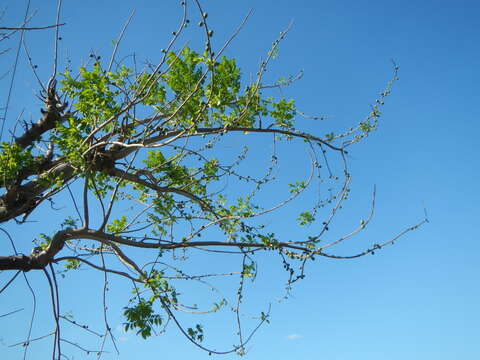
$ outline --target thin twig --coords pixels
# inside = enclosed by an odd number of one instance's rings
[[[11,79],[7,96],[3,117],[1,120],[2,124],[0,128],[0,140],[2,139],[4,127],[7,120],[7,115],[14,84],[15,78],[19,57],[21,45],[23,41],[24,34],[24,30],[21,30],[21,34],[18,45],[15,57],[14,65]],[[28,0],[24,17],[24,24],[27,20],[31,0]]]
[[[58,55],[58,43],[60,39],[59,36],[59,26],[58,26],[56,27],[55,28],[55,40],[54,45],[55,43],[54,50],[54,63],[53,72],[51,78],[51,79],[55,79],[57,73]],[[58,25],[60,18],[60,14],[62,2],[62,0],[58,0],[57,5],[56,18],[56,22]]]
[[[67,24],[65,23],[60,23],[62,24],[57,24],[40,27],[0,27],[0,30],[8,30],[23,31],[28,30],[26,31],[33,30],[41,30],[59,27]]]
[[[20,308],[22,309],[18,309],[4,314],[0,315],[0,318],[8,316],[13,314],[24,310],[24,308]]]
[[[114,51],[113,51],[107,70],[107,72],[110,72],[112,66],[115,58],[118,47],[122,39],[124,34],[134,15],[136,10],[134,9],[133,9],[128,19],[124,25],[118,38],[115,43]]]

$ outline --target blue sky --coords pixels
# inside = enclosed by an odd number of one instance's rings
[[[284,91],[286,97],[294,98],[299,109],[309,114],[326,116],[328,120],[310,126],[309,130],[320,135],[350,127],[368,114],[371,105],[392,75],[391,58],[400,66],[400,78],[387,100],[379,130],[350,150],[349,163],[353,175],[352,196],[344,211],[333,225],[332,235],[348,233],[369,210],[373,185],[377,185],[377,202],[374,219],[366,231],[337,250],[345,255],[393,236],[404,228],[422,220],[426,207],[430,222],[377,254],[355,260],[317,260],[309,265],[306,279],[296,285],[290,299],[280,302],[285,277],[278,259],[266,259],[257,280],[249,285],[246,309],[258,314],[272,304],[271,323],[261,328],[247,348],[246,359],[394,360],[399,359],[445,360],[454,358],[473,359],[479,357],[478,338],[480,334],[478,242],[479,179],[478,160],[480,55],[479,4],[475,1],[352,1],[211,1],[204,1],[217,46],[227,39],[251,8],[254,14],[225,54],[235,57],[245,76],[255,73],[260,59],[278,35],[293,19],[294,25],[280,48],[279,56],[269,68],[269,80],[303,71],[303,78]],[[157,59],[179,20],[180,12],[177,1],[86,1],[80,2],[64,1],[61,19],[68,24],[61,31],[61,59],[70,58],[74,67],[86,62],[91,51],[109,57],[111,44],[134,7],[136,13],[121,45],[120,54],[135,52],[139,58]],[[114,281],[110,295],[111,323],[119,340],[120,356],[105,354],[104,359],[210,358],[189,343],[171,326],[167,334],[144,341],[120,330],[121,310],[129,296],[128,283]],[[102,279],[90,272],[73,275],[62,282],[63,296],[61,305],[100,330],[103,325],[97,307],[101,300]],[[15,316],[0,319],[0,353],[3,359],[17,359],[20,349],[7,347],[25,337],[31,312],[31,298],[23,280],[19,278],[15,287],[0,299],[1,312],[16,309],[19,302],[26,309]],[[39,102],[35,97],[37,87],[22,55],[9,113],[9,126],[24,109],[26,119],[39,117]],[[232,344],[235,330],[232,318],[213,316],[198,320],[206,324],[206,343],[220,350]],[[27,33],[27,41],[34,61],[46,79],[51,70],[51,32]],[[33,336],[40,336],[51,328],[47,289],[43,275],[28,273],[29,278],[36,288],[38,304]],[[36,215],[37,223],[28,224],[14,234],[22,251],[30,252],[32,237],[55,224],[47,213]],[[32,0],[32,9],[39,9],[32,25],[53,24],[56,2]],[[6,0],[7,16],[1,20],[2,26],[15,26],[24,12],[25,2]],[[288,152],[280,166],[283,171],[308,173],[301,152]],[[284,220],[282,214],[270,220],[282,231],[293,237],[299,229]],[[45,340],[31,346],[30,358],[36,358],[32,351],[48,351],[52,342]],[[194,25],[179,44],[199,44]],[[12,66],[12,52],[0,58],[2,72]],[[0,244],[2,255],[11,251],[6,238]],[[2,103],[7,91],[7,81],[1,80]],[[309,199],[301,198],[295,212]],[[72,328],[64,331],[82,339]],[[9,274],[1,273],[0,280],[4,284]],[[191,22],[199,21],[196,13]],[[193,262],[192,267],[205,265]]]

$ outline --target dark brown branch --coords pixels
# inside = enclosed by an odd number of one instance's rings
[[[66,182],[71,179],[75,171],[73,167],[61,161],[55,161],[50,164],[50,169],[37,178],[32,180],[24,185],[20,185],[12,186],[4,195],[0,196],[0,223],[10,220],[24,214],[28,214],[38,206],[42,194],[51,187],[50,181],[48,181],[47,177],[54,179],[60,177]]]
[[[42,269],[43,267],[37,265],[33,260],[31,256],[21,255],[15,256],[0,256],[0,270],[15,270],[28,271],[34,269]]]
[[[49,85],[45,99],[45,105],[46,109],[42,111],[43,116],[19,137],[15,138],[16,144],[22,148],[26,148],[41,137],[41,135],[55,127],[55,125],[63,121],[66,117],[63,113],[68,103],[61,103],[56,93],[56,82],[54,79]]]
[[[17,270],[28,271],[34,269],[44,269],[47,265],[51,263],[55,255],[62,250],[66,240],[71,239],[71,229],[66,229],[57,232],[53,237],[49,245],[45,250],[35,249],[30,256],[25,255],[5,256],[0,257],[0,270]]]
[[[186,130],[175,130],[156,136],[148,138],[138,145],[131,144],[120,148],[116,147],[114,152],[112,152],[112,157],[116,160],[123,158],[142,147],[148,147],[164,140],[170,139],[180,135],[181,137],[188,136],[188,137],[195,136],[233,132],[267,133],[285,135],[312,141],[320,143],[336,151],[344,152],[343,148],[335,146],[326,140],[307,133],[272,128],[266,129],[243,127],[221,127],[217,128],[198,128],[195,133],[184,132]]]
[[[16,31],[25,30],[42,30],[55,28],[61,26],[66,25],[66,23],[61,23],[63,24],[58,24],[43,26],[32,27],[28,26],[18,27],[10,27],[0,26],[0,30],[12,30]]]
[[[133,277],[127,273],[124,272],[111,269],[96,265],[82,258],[73,256],[63,256],[65,257],[55,258],[53,262],[57,263],[61,261],[68,260],[77,260],[86,264],[98,270],[111,273],[128,278],[129,279],[136,282],[143,282],[139,279]]]
[[[317,137],[307,133],[293,131],[287,130],[270,128],[270,129],[251,128],[245,127],[229,127],[225,128],[201,128],[196,131],[202,133],[217,133],[225,131],[230,132],[230,131],[239,132],[264,133],[271,133],[285,135],[304,139],[312,141],[318,142],[336,151],[343,151],[343,149],[339,147],[334,146],[329,142],[324,139]]]
[[[41,30],[59,27],[60,26],[66,25],[66,23],[60,23],[62,24],[57,24],[40,27],[0,27],[0,30],[11,30],[15,31],[26,30]]]
[[[337,259],[351,259],[360,257],[372,253],[384,247],[393,244],[399,238],[407,233],[416,229],[428,221],[425,219],[420,222],[412,226],[405,229],[394,237],[380,244],[375,244],[370,248],[358,254],[347,256],[340,256],[328,254],[319,249],[312,249],[305,246],[301,246],[293,242],[276,242],[271,244],[257,243],[240,243],[220,241],[195,241],[183,242],[161,243],[157,242],[153,243],[133,241],[125,238],[102,232],[89,229],[70,229],[69,235],[68,239],[87,239],[99,241],[107,245],[111,242],[139,248],[161,249],[168,250],[184,248],[213,247],[233,247],[241,249],[261,249],[270,250],[282,248],[299,251],[307,256],[317,255]],[[300,254],[297,254],[297,257],[304,257]]]

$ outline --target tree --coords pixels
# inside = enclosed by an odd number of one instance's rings
[[[409,227],[396,236],[353,255],[339,255],[332,252],[333,247],[363,230],[373,216],[374,194],[371,214],[352,232],[326,243],[324,237],[349,194],[350,175],[346,156],[352,145],[364,140],[377,127],[384,101],[397,77],[398,67],[366,119],[349,129],[321,136],[301,130],[306,116],[296,109],[294,100],[272,96],[268,90],[287,86],[297,78],[292,77],[269,84],[263,81],[267,66],[277,55],[278,47],[289,30],[283,31],[273,43],[253,80],[244,79],[235,59],[224,56],[224,51],[243,25],[218,49],[212,48],[213,31],[199,2],[192,1],[200,19],[198,25],[205,38],[205,47],[198,49],[176,45],[185,27],[191,26],[186,1],[181,1],[184,15],[158,63],[138,68],[133,60],[117,59],[116,54],[123,35],[115,42],[111,58],[105,61],[93,52],[88,64],[75,69],[67,65],[64,71],[57,70],[57,57],[53,58],[54,70],[48,81],[39,83],[44,106],[39,121],[12,127],[10,140],[0,143],[0,223],[17,223],[19,229],[40,212],[58,213],[57,204],[70,203],[68,210],[62,209],[63,220],[53,233],[39,233],[32,236],[36,244],[29,255],[18,253],[16,244],[26,239],[1,229],[11,242],[12,253],[0,257],[0,270],[13,272],[11,279],[1,288],[1,292],[13,285],[20,272],[42,270],[50,283],[56,326],[52,334],[54,359],[64,354],[61,326],[63,322],[78,323],[59,311],[57,277],[60,273],[68,281],[70,272],[81,268],[92,269],[91,276],[120,277],[131,281],[133,294],[124,308],[125,327],[146,339],[172,321],[191,342],[212,353],[244,352],[244,347],[257,328],[245,335],[241,329],[241,309],[245,280],[256,278],[259,252],[279,256],[287,274],[287,291],[295,281],[305,277],[305,264],[316,257],[347,259],[372,254],[425,222]],[[238,287],[232,301],[220,297],[207,312],[232,309],[238,326],[238,344],[228,351],[215,351],[202,344],[203,325],[184,326],[179,319],[178,312],[199,310],[185,304],[192,301],[179,288],[179,281],[197,281],[210,287],[203,279],[216,275],[238,278]],[[315,179],[324,184],[326,194],[292,219],[304,227],[314,222],[322,223],[321,230],[295,240],[277,233],[261,219],[286,207],[307,191]],[[279,159],[279,148],[296,149],[296,143],[304,144],[311,159],[311,174],[305,178],[283,185],[283,196],[275,190],[275,202],[265,199],[270,187],[279,188],[275,177]],[[222,259],[227,256],[237,259],[239,270],[226,274],[204,273],[191,275],[186,270],[191,252],[207,252]],[[256,141],[261,141],[263,150],[270,143],[272,149],[261,173],[256,169],[261,150],[256,148],[255,158],[248,157],[248,145],[255,147]],[[23,33],[31,30],[25,22],[19,27],[2,30]],[[224,150],[225,144],[240,144],[238,153]],[[269,314],[267,310],[258,316],[258,325],[268,320]],[[57,18],[55,46],[59,41],[60,22]],[[112,330],[105,319],[105,338]],[[32,339],[28,338],[22,344],[27,348]],[[1,40],[8,40],[13,34],[7,34]],[[310,116],[314,122],[324,119]]]

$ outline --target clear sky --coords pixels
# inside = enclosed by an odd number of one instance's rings
[[[348,233],[369,211],[373,185],[377,186],[375,217],[367,231],[337,250],[346,255],[391,237],[422,219],[426,207],[430,223],[374,255],[354,260],[327,260],[320,258],[309,264],[306,279],[296,284],[290,299],[280,302],[285,278],[279,260],[266,260],[255,283],[249,284],[247,308],[256,314],[271,305],[271,323],[261,328],[247,348],[246,359],[402,360],[407,359],[440,360],[480,358],[479,339],[480,334],[479,241],[479,158],[480,78],[480,5],[479,1],[413,0],[231,1],[203,0],[217,46],[227,39],[251,8],[254,13],[226,54],[236,58],[245,76],[256,73],[258,63],[280,32],[293,20],[293,27],[280,48],[279,56],[268,70],[272,79],[304,71],[303,78],[285,90],[285,96],[295,98],[298,108],[308,114],[325,116],[329,119],[308,130],[321,135],[348,128],[368,114],[371,105],[392,75],[392,58],[400,67],[400,78],[386,102],[380,128],[363,143],[351,149],[352,196],[344,212],[333,225],[333,234]],[[133,9],[137,9],[120,48],[121,56],[135,52],[140,59],[156,60],[180,18],[179,1],[64,1],[62,10],[61,61],[70,58],[73,68],[87,61],[91,51],[108,58],[114,40]],[[196,349],[171,325],[167,334],[144,341],[121,331],[121,308],[126,304],[128,285],[119,281],[111,284],[110,309],[121,355],[107,353],[103,359],[208,359],[208,354]],[[101,330],[101,280],[98,273],[82,272],[62,280],[62,306],[76,315],[77,319]],[[33,301],[23,279],[17,278],[16,285],[0,298],[1,314],[21,307],[26,309],[16,315],[0,319],[0,359],[18,359],[22,349],[7,346],[25,339]],[[8,116],[7,129],[23,111],[24,119],[39,117],[39,102],[35,96],[37,88],[22,51]],[[235,329],[233,319],[213,316],[198,320],[206,325],[206,344],[219,350],[231,346]],[[48,290],[43,275],[28,273],[38,299],[34,336],[40,336],[52,328]],[[51,70],[52,32],[27,33],[27,41],[33,60],[46,80]],[[14,235],[23,252],[30,252],[32,238],[53,224],[45,212]],[[39,9],[31,24],[44,25],[54,23],[56,0],[32,0],[31,9]],[[4,0],[7,15],[0,20],[1,26],[18,26],[27,2]],[[286,153],[282,169],[300,171],[297,159],[305,153]],[[297,229],[280,216],[271,220],[293,238]],[[51,340],[41,340],[31,346],[30,359],[37,359],[33,351],[49,351]],[[15,49],[0,58],[0,70],[2,74],[11,68]],[[195,46],[198,38],[193,28],[179,43]],[[1,256],[12,253],[6,238],[0,238]],[[2,80],[0,87],[2,105],[8,90],[8,81]],[[79,341],[83,336],[68,327],[64,332]],[[10,277],[1,272],[0,286]],[[79,352],[74,359],[89,358]],[[199,21],[196,13],[191,23]],[[229,354],[224,359],[238,358]]]

